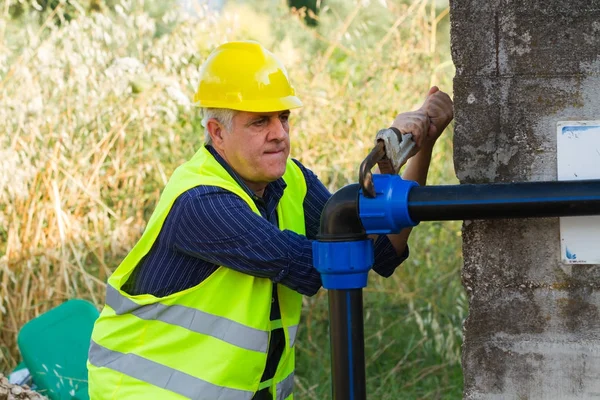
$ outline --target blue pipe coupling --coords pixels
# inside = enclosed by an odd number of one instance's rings
[[[359,214],[362,224],[365,229],[367,234],[387,234],[398,233],[404,228],[416,226],[419,222],[413,220],[410,216],[408,208],[408,198],[410,190],[415,186],[419,186],[416,182],[402,179],[399,175],[381,174],[376,174],[372,176],[376,194],[375,198],[365,197],[361,188],[359,198]]]
[[[313,241],[312,245],[313,251],[313,264],[317,270],[321,275],[323,287],[327,289],[335,289],[342,290],[363,288],[367,286],[368,273],[372,266],[374,261],[373,241],[370,239],[365,240],[332,242]]]

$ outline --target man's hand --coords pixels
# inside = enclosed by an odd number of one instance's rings
[[[449,95],[439,90],[438,86],[433,86],[428,93],[425,101],[419,110],[423,111],[428,116],[431,123],[426,137],[423,142],[427,142],[433,145],[440,135],[453,119],[453,103]]]
[[[397,115],[392,125],[403,133],[412,133],[415,142],[417,146],[416,151],[423,146],[432,146],[453,118],[453,102],[447,94],[439,90],[438,86],[433,86],[429,91],[423,105],[416,111],[402,113]]]
[[[413,141],[416,143],[417,150],[419,149],[431,128],[430,125],[430,120],[427,115],[423,110],[419,109],[419,110],[398,114],[393,122],[391,126],[397,128],[402,134],[411,133],[413,137]]]

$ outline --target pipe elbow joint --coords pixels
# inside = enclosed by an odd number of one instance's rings
[[[329,242],[363,240],[367,238],[366,233],[361,221],[359,213],[359,184],[350,184],[335,192],[327,202],[321,214],[320,227],[317,237],[318,241],[331,241]]]
[[[352,184],[346,186],[335,193],[327,202],[321,216],[320,232],[317,236],[318,240],[313,242],[313,264],[321,275],[323,284],[326,289],[336,289],[341,290],[362,288],[367,285],[368,273],[374,262],[373,241],[368,238],[360,219],[358,207],[359,199],[359,184]]]

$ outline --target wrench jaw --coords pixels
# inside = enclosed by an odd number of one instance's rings
[[[412,139],[412,134],[403,134],[394,127],[380,130],[376,136],[376,144],[373,149],[361,164],[359,172],[359,183],[364,195],[370,198],[375,198],[376,192],[374,187],[371,169],[378,164],[381,173],[394,175],[398,173],[411,156],[416,144]]]
[[[377,165],[381,174],[392,174],[390,175],[396,174],[395,169],[391,160],[386,156],[384,158],[377,163]]]
[[[393,128],[383,129],[378,132],[376,136],[376,141],[383,141],[385,145],[385,151],[386,155],[385,159],[389,160],[389,162],[383,165],[385,171],[380,171],[383,173],[398,174],[400,170],[406,163],[411,156],[416,144],[412,139],[412,134],[409,133],[403,134],[397,129],[392,127]]]
[[[376,145],[363,161],[360,166],[359,173],[359,184],[363,192],[366,197],[375,198],[376,194],[373,182],[373,178],[371,169],[386,156],[385,151],[385,145],[383,141],[377,141]]]

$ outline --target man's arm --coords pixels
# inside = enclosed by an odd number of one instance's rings
[[[453,118],[453,103],[449,96],[434,86],[429,91],[423,105],[417,111],[399,114],[391,125],[397,128],[403,133],[412,133],[417,146],[417,152],[408,162],[402,175],[402,179],[415,181],[422,186],[426,184],[433,148],[438,138]],[[408,238],[413,228],[407,228],[396,234],[387,235],[396,250],[397,254],[402,254],[406,251]]]
[[[198,258],[217,265],[221,265],[253,276],[270,279],[274,282],[283,284],[304,295],[314,295],[322,285],[320,275],[312,266],[312,244],[305,237],[288,230],[282,231],[262,217],[253,212],[242,198],[219,187],[207,192],[184,193],[172,211],[173,222],[177,227],[176,232],[169,240],[174,249],[189,256]]]

